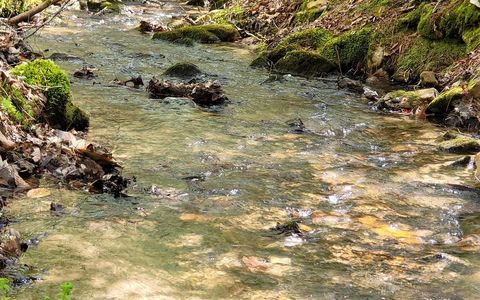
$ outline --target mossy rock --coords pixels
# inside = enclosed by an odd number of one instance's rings
[[[424,4],[426,3],[421,3],[418,7],[411,11],[401,16],[397,21],[395,25],[396,29],[399,30],[405,29],[410,30],[417,30],[420,21],[427,11],[429,7]]]
[[[333,38],[332,34],[326,30],[318,28],[311,29],[306,29],[289,35],[282,40],[277,47],[281,47],[285,48],[288,47],[301,48],[307,50],[309,49],[318,50],[324,47],[325,44]]]
[[[181,78],[191,78],[202,74],[203,73],[195,64],[189,63],[178,63],[168,68],[163,74],[169,76]]]
[[[313,52],[302,50],[296,50],[289,52],[275,64],[276,71],[283,73],[288,73],[302,76],[311,77],[316,76],[327,73],[335,69],[335,67],[329,60],[318,54]]]
[[[356,69],[366,64],[369,49],[372,38],[372,31],[368,27],[357,31],[351,31],[333,38],[326,42],[323,48],[319,53],[329,60],[334,62],[341,67],[343,71],[347,71],[350,69]]]
[[[463,98],[463,88],[459,86],[451,88],[447,91],[443,92],[439,95],[427,106],[426,111],[428,114],[432,114],[441,115],[446,114],[453,109],[453,101]]]
[[[438,146],[439,149],[446,152],[461,154],[472,154],[480,151],[480,141],[476,139],[468,137],[455,137],[457,138],[447,140],[439,143]]]
[[[464,0],[462,1],[452,1],[450,5],[445,9],[440,22],[440,26],[446,37],[460,38],[467,29],[477,28],[480,24],[480,9],[474,5],[470,3],[470,0]]]
[[[309,23],[319,18],[327,8],[328,2],[327,0],[318,0],[310,1],[306,0],[300,7],[299,11],[295,14],[294,23],[299,24]]]
[[[425,89],[413,91],[409,91],[399,90],[391,92],[386,94],[383,99],[388,106],[397,109],[413,109],[430,102],[438,95],[438,91],[434,88],[428,88],[430,89]]]
[[[31,85],[37,86],[44,89],[44,94],[47,99],[40,118],[49,123],[52,127],[67,130],[73,128],[77,130],[85,130],[88,126],[88,118],[84,112],[74,106],[71,100],[70,82],[65,72],[50,60],[39,59],[34,61],[17,66],[11,70],[12,74],[19,76],[22,80]]]
[[[158,32],[153,35],[153,39],[157,39],[164,40],[176,43],[189,44],[193,41],[201,43],[233,42],[240,37],[238,30],[233,25],[225,24],[212,24],[208,25],[202,25],[182,27],[170,31]]]
[[[251,66],[256,67],[271,67],[290,52],[300,50],[314,51],[322,48],[326,42],[333,38],[333,35],[324,29],[314,28],[316,29],[308,29],[293,33],[284,38],[275,48],[261,52],[259,56],[251,63]]]

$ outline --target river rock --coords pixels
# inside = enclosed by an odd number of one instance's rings
[[[19,232],[14,229],[10,228],[0,234],[0,260],[3,265],[9,264],[9,262],[17,260],[20,256],[22,252],[21,249],[21,240]]]
[[[337,83],[339,88],[346,89],[358,93],[362,93],[363,91],[363,86],[361,82],[356,80],[351,79],[346,77],[342,77],[341,79],[340,77]]]
[[[464,154],[471,154],[480,151],[480,141],[474,138],[468,137],[456,137],[456,138],[444,141],[439,143],[438,146],[439,149],[446,152]]]
[[[368,68],[373,71],[377,69],[381,66],[384,59],[385,48],[381,46],[377,46],[373,52],[371,54],[368,59]]]
[[[422,105],[430,103],[438,95],[438,91],[434,88],[427,89],[423,89],[414,91],[406,91],[400,90],[391,92],[385,95],[383,99],[384,103],[389,107],[393,109],[413,109],[418,107]]]
[[[423,87],[436,87],[440,84],[439,83],[434,72],[432,71],[423,71],[420,75],[420,85]]]
[[[363,90],[363,95],[369,100],[378,100],[379,95],[378,92],[377,92],[373,90],[368,87],[364,87]]]
[[[168,68],[163,74],[169,76],[181,78],[185,79],[194,77],[202,74],[202,71],[195,64],[189,63],[178,63]]]

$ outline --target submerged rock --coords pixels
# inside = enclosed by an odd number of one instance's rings
[[[168,68],[163,74],[169,76],[181,78],[185,79],[194,77],[203,74],[203,73],[195,64],[189,63],[178,63]]]
[[[92,72],[95,70],[87,67],[82,67],[84,68],[75,71],[73,75],[74,77],[78,78],[91,79],[96,77],[96,75]]]
[[[480,140],[475,139],[470,137],[456,137],[456,138],[444,141],[439,143],[438,148],[443,151],[453,153],[468,154],[475,153],[480,151]]]
[[[293,120],[287,121],[287,124],[289,127],[288,131],[292,133],[301,134],[305,132],[305,126],[302,120],[298,118]]]

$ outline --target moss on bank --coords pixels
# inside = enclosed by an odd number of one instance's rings
[[[26,127],[35,119],[35,115],[33,107],[34,103],[30,103],[17,88],[6,82],[0,82],[0,108],[8,114],[12,121],[19,123]]]
[[[334,62],[341,67],[343,71],[348,71],[348,69],[360,69],[365,65],[372,35],[372,30],[368,28],[365,28],[357,31],[351,31],[333,38],[326,42],[320,53],[325,57],[331,61]]]
[[[0,17],[9,17],[13,15],[16,15],[28,10],[43,1],[39,0],[0,0]]]
[[[296,75],[300,75],[308,77],[319,76],[317,75],[325,74],[335,69],[335,67],[329,60],[318,54],[313,52],[302,50],[295,50],[289,52],[277,62],[275,66],[276,70],[282,73],[288,73]]]
[[[400,81],[414,81],[418,79],[421,72],[427,70],[437,72],[445,69],[451,65],[452,63],[466,55],[466,48],[465,44],[450,40],[434,41],[419,37],[408,47],[406,51],[399,56],[395,65],[395,74],[394,78]]]
[[[51,60],[46,60],[41,59],[20,65],[12,69],[11,73],[20,77],[25,82],[31,85],[38,86],[44,90],[44,94],[47,99],[41,117],[53,127],[63,129],[69,129],[73,128],[79,130],[85,130],[88,126],[89,120],[85,112],[74,105],[71,100],[70,82],[65,72],[61,69]]]
[[[153,39],[158,39],[178,43],[190,45],[193,41],[201,43],[233,42],[238,39],[240,35],[236,28],[232,25],[226,24],[212,24],[208,25],[202,25],[182,27],[170,31],[158,32],[153,35]]]
[[[369,49],[371,38],[371,31],[368,27],[358,31],[351,31],[339,36],[334,36],[328,31],[321,29],[308,29],[288,35],[275,48],[262,52],[258,58],[252,62],[252,66],[274,66],[277,71],[284,72],[290,72],[297,75],[312,76],[317,75],[335,70],[335,66],[345,71],[362,68],[366,63],[367,54]],[[310,66],[308,63],[307,58],[313,59]],[[298,63],[301,67],[295,67],[294,62]]]

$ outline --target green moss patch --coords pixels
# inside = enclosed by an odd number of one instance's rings
[[[443,92],[430,103],[427,107],[426,111],[431,114],[431,113],[439,115],[445,114],[449,112],[453,107],[452,102],[463,97],[463,87],[455,87]]]
[[[191,44],[191,41],[202,43],[232,42],[238,39],[240,35],[236,28],[232,25],[226,24],[213,24],[211,25],[203,25],[182,27],[170,31],[162,32],[158,32],[153,35],[153,39],[157,39],[164,40],[176,43],[187,44]]]
[[[396,62],[395,70],[397,74],[406,74],[406,76],[401,75],[410,81],[417,80],[421,72],[427,70],[437,72],[449,67],[452,63],[466,55],[466,46],[455,41],[450,40],[434,41],[419,37],[411,44],[407,51],[400,55]]]
[[[300,75],[308,77],[316,76],[327,73],[335,69],[335,66],[331,62],[320,55],[309,51],[301,50],[296,50],[294,51],[290,51],[275,64],[275,69],[282,73],[290,73],[296,75]]]
[[[47,99],[42,114],[42,118],[55,128],[65,129],[63,130],[74,128],[78,130],[84,130],[88,125],[88,119],[84,112],[74,106],[71,101],[70,82],[65,72],[52,61],[40,59],[20,65],[12,69],[11,73],[20,77],[25,82],[31,85],[38,86],[44,90],[44,94]]]
[[[354,69],[366,63],[367,55],[369,50],[372,33],[370,29],[366,28],[357,31],[351,31],[337,37],[333,38],[326,42],[323,48],[320,52],[323,56],[341,66],[341,68],[345,71],[351,68]]]

